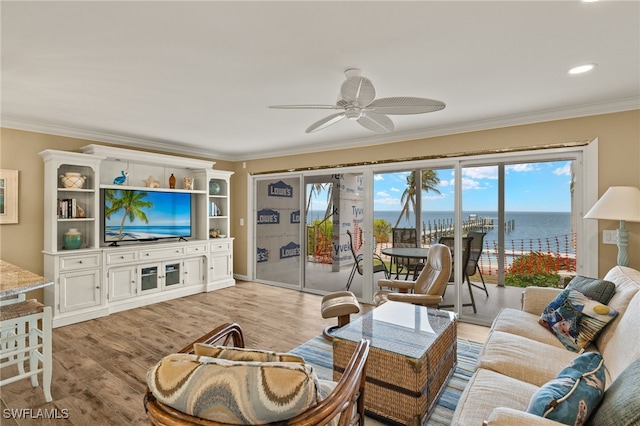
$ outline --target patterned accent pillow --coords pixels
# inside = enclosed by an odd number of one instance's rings
[[[147,385],[157,400],[182,412],[193,416],[220,422],[243,425],[248,424],[259,424],[283,421],[304,412],[321,400],[318,380],[311,366],[305,364],[281,362],[255,362],[233,361],[218,358],[202,357],[191,354],[174,354],[166,356],[147,372]]]
[[[577,352],[581,352],[596,338],[599,333],[611,320],[617,316],[618,312],[607,306],[589,298],[577,290],[565,289],[545,308],[538,322],[554,333],[567,349]]]
[[[200,343],[194,344],[194,351],[196,355],[238,361],[274,362],[290,362],[305,363],[305,360],[300,356],[288,353],[282,353],[271,351],[232,347],[212,345]]]
[[[590,352],[578,356],[553,379],[545,384],[533,395],[526,412],[554,420],[563,424],[581,426],[585,423],[602,398],[605,385],[605,370],[603,358],[600,354]]]

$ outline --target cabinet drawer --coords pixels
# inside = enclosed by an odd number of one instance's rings
[[[106,264],[120,264],[135,261],[137,260],[137,251],[127,251],[129,252],[108,253],[106,257]]]
[[[75,256],[66,256],[60,257],[60,271],[70,271],[88,268],[100,267],[100,256],[99,252],[94,254],[87,254]]]
[[[206,244],[201,244],[203,245],[198,245],[190,246],[186,247],[186,252],[188,255],[195,254],[202,254],[206,253],[208,248]]]
[[[175,247],[171,248],[168,248],[152,250],[140,250],[140,260],[146,260],[153,259],[151,260],[162,259],[171,259],[177,256],[181,256],[185,254],[185,247]]]
[[[225,251],[230,250],[230,243],[228,242],[213,242],[211,243],[210,244],[210,248],[212,252],[215,251]]]

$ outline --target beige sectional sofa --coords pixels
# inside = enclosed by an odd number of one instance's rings
[[[484,420],[489,425],[557,425],[560,423],[525,412],[531,398],[540,387],[555,377],[578,354],[565,348],[555,335],[537,322],[542,312],[561,290],[552,288],[530,287],[524,290],[522,310],[504,308],[495,320],[479,356],[477,369],[461,397],[453,418],[452,425],[482,425]],[[609,396],[611,401],[623,381],[629,382],[629,371],[633,368],[636,372],[640,351],[640,271],[631,268],[616,266],[607,273],[604,279],[615,283],[616,290],[608,305],[619,312],[618,316],[608,324],[587,351],[597,351],[602,354],[606,369],[605,400]],[[614,416],[621,416],[612,424],[636,424],[636,417],[630,422],[624,419],[625,414],[616,407]],[[630,408],[639,412],[638,397],[622,405],[636,405]],[[610,387],[626,368],[627,370],[611,392]],[[614,397],[619,400],[619,393]],[[603,402],[599,409],[605,407]]]

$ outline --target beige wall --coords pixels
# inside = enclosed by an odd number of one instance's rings
[[[599,178],[598,191],[600,195],[611,185],[630,185],[640,187],[640,110],[542,123],[380,145],[364,148],[337,150],[308,154],[247,161],[244,170],[240,161],[235,163],[202,157],[216,162],[216,169],[235,171],[232,177],[232,224],[231,235],[235,237],[234,256],[234,273],[246,276],[247,226],[240,227],[238,218],[243,217],[247,221],[251,216],[247,211],[247,174],[290,169],[293,163],[297,168],[326,166],[456,153],[475,152],[494,149],[535,147],[553,144],[599,139]],[[0,169],[19,169],[19,224],[0,225],[0,258],[38,273],[43,273],[43,258],[41,253],[43,241],[43,163],[38,153],[45,149],[76,151],[82,146],[97,142],[3,128],[0,134]],[[640,223],[627,223],[630,234],[630,266],[640,270]],[[602,274],[616,263],[617,248],[611,245],[601,245],[599,267]],[[600,220],[600,229],[616,229],[618,223]]]

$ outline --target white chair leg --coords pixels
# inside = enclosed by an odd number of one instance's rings
[[[28,332],[25,322],[20,322],[15,325],[15,334],[16,338],[14,341],[14,346],[18,349],[25,349],[26,345],[27,337],[18,337]],[[27,357],[26,352],[22,351],[16,355],[18,370],[20,375],[26,374],[24,364]]]
[[[31,348],[28,353],[29,361],[29,372],[32,373],[38,370],[38,358],[37,354],[38,350],[37,348],[39,341],[38,335],[39,333],[37,325],[37,319],[31,319],[27,322],[28,334],[28,339],[29,343],[28,347]],[[31,374],[31,383],[34,388],[38,386],[38,374]]]
[[[53,400],[51,393],[52,371],[52,314],[50,306],[46,306],[43,311],[42,326],[43,338],[42,336],[43,344],[42,350],[43,358],[43,375],[42,384],[46,402],[50,402]]]

